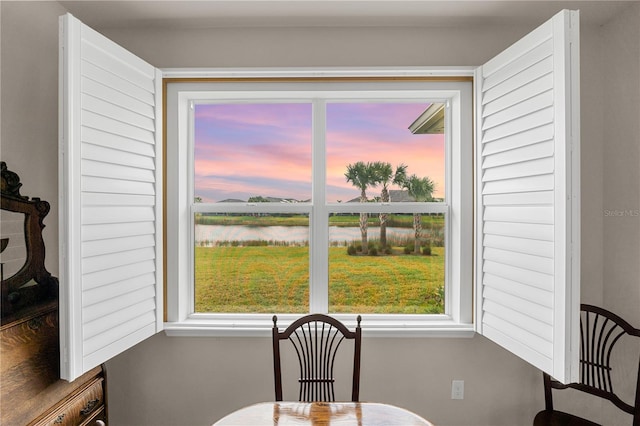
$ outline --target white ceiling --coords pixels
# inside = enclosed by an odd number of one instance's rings
[[[87,24],[97,29],[138,27],[189,28],[216,27],[241,27],[372,26],[443,26],[525,24],[538,25],[563,8],[580,9],[582,25],[602,25],[629,6],[632,1],[533,1],[527,0],[507,1],[373,0],[289,0],[282,1],[262,0],[235,0],[167,1],[147,0],[125,1],[86,1],[59,1],[66,9]]]

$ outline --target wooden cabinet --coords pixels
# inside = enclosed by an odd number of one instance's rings
[[[0,263],[0,359],[0,426],[48,425],[87,425],[104,426],[107,420],[106,399],[106,376],[103,367],[98,367],[88,372],[71,383],[59,379],[60,368],[58,307],[58,280],[47,271],[44,264],[45,248],[41,232],[44,226],[44,219],[50,208],[49,203],[39,198],[30,198],[20,194],[21,183],[18,175],[7,168],[3,160],[0,165],[1,220]]]
[[[55,406],[53,411],[44,414],[39,420],[35,421],[34,425],[39,426],[72,425],[104,425],[106,420],[104,406],[104,379],[100,375],[96,375],[87,382],[81,384],[79,388],[63,401]]]
[[[32,310],[14,321],[8,322],[0,327],[0,422],[3,426],[44,425],[89,425],[102,426],[107,423],[106,400],[106,376],[103,367],[98,367],[70,383],[59,379],[59,335],[57,302],[53,301],[48,304]]]

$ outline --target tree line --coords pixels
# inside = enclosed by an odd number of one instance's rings
[[[390,203],[389,186],[395,185],[404,190],[417,202],[424,202],[433,201],[433,193],[435,189],[435,183],[428,177],[420,177],[415,174],[407,175],[407,165],[401,164],[394,169],[390,163],[381,161],[369,162],[360,161],[347,165],[345,176],[347,181],[360,190],[360,202],[367,202],[367,190],[377,187],[381,187],[380,196],[381,203]],[[362,242],[362,254],[368,254],[368,213],[360,213],[359,223]],[[414,253],[420,254],[420,242],[422,231],[421,214],[413,213],[414,245]],[[386,230],[388,219],[388,213],[379,213],[380,227],[380,245],[384,248],[387,244]]]

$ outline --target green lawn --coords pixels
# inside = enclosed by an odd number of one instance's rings
[[[308,247],[228,247],[195,247],[196,312],[231,312],[264,313],[287,312],[308,313],[309,283]],[[433,256],[403,255],[401,247],[394,248],[394,254],[385,256],[348,256],[345,247],[331,247],[329,252],[330,262],[330,312],[338,313],[444,313],[444,247],[433,247]]]

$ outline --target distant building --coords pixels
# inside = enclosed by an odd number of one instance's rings
[[[250,201],[237,199],[225,199],[218,202],[221,203],[238,203],[257,202],[280,203],[293,203],[308,202],[311,200],[301,201],[293,199],[288,199],[276,197],[265,197],[259,196],[261,197],[255,197],[259,199]]]

